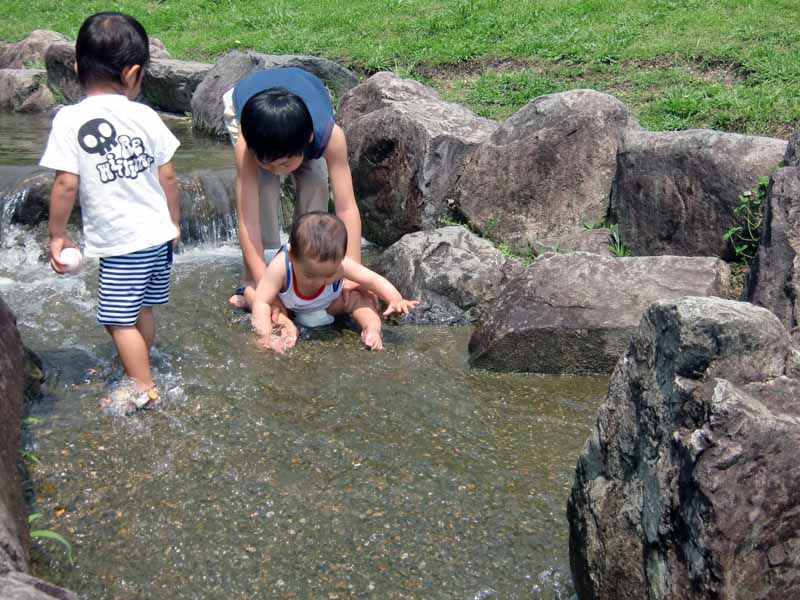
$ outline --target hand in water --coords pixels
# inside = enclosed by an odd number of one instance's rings
[[[276,317],[273,312],[274,326],[270,335],[259,337],[257,343],[260,348],[273,351],[282,354],[287,350],[295,346],[299,333],[297,328],[291,320],[284,313]]]

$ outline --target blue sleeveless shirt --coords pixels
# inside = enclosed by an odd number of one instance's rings
[[[304,70],[296,67],[268,69],[257,71],[240,80],[234,87],[233,100],[236,117],[240,120],[243,107],[252,96],[267,89],[281,87],[295,94],[303,100],[310,114],[313,125],[314,138],[304,154],[307,159],[317,159],[321,158],[328,144],[335,123],[333,108],[327,91],[320,79]]]

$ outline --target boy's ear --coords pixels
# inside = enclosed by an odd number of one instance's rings
[[[142,72],[141,65],[129,65],[124,67],[121,74],[122,81],[125,87],[130,87],[136,84],[141,76]]]
[[[78,67],[77,62],[76,60],[73,64],[73,69],[75,74],[78,75]]]
[[[313,142],[314,138],[314,133],[312,130],[312,132],[309,139],[308,143],[311,144]]]

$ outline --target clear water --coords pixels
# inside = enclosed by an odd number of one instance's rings
[[[152,362],[165,400],[160,409],[127,418],[113,418],[99,411],[98,401],[121,373],[110,338],[94,321],[97,264],[88,259],[79,275],[61,278],[52,273],[44,258],[44,226],[35,231],[7,230],[0,248],[0,293],[16,314],[24,341],[43,358],[48,376],[45,399],[34,407],[28,446],[42,462],[31,466],[33,508],[45,514],[39,524],[65,534],[74,545],[75,563],[70,566],[58,545],[44,544],[36,552],[35,574],[92,598],[569,598],[572,593],[568,566],[565,506],[576,461],[608,382],[603,378],[559,378],[471,371],[467,365],[468,328],[386,327],[384,353],[363,351],[356,333],[345,328],[307,337],[285,357],[257,350],[245,315],[228,307],[224,301],[237,283],[240,257],[234,246],[194,247],[176,257],[170,305],[157,311],[158,339]]]

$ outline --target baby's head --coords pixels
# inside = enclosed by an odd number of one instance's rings
[[[241,133],[262,168],[279,175],[290,173],[299,168],[303,161],[305,151],[313,139],[313,123],[305,102],[297,95],[281,87],[265,90],[252,96],[244,105],[240,119]]]
[[[290,253],[295,271],[299,271],[302,278],[316,285],[325,285],[341,278],[341,264],[346,254],[347,246],[347,232],[344,224],[340,218],[334,215],[322,212],[312,212],[303,215],[293,223],[290,234]]]
[[[79,30],[76,45],[76,68],[81,86],[85,91],[100,88],[116,88],[130,98],[135,98],[139,93],[143,71],[150,58],[148,36],[142,25],[134,18],[125,14],[114,12],[101,12],[93,15],[86,19]]]

